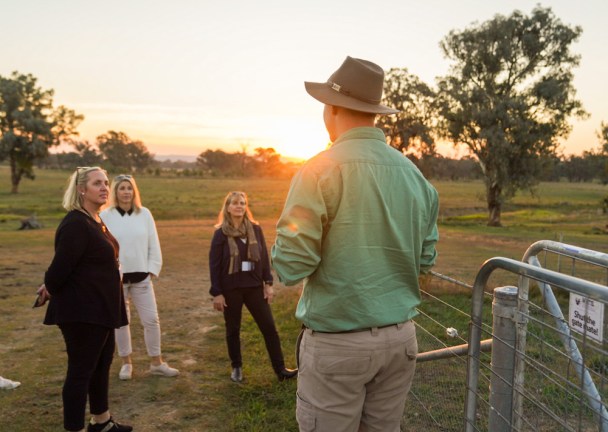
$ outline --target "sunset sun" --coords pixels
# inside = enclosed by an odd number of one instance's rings
[[[308,159],[320,152],[326,149],[329,141],[328,135],[323,125],[322,119],[319,118],[318,124],[301,121],[286,122],[281,126],[276,128],[271,134],[275,151],[284,157],[289,158]]]

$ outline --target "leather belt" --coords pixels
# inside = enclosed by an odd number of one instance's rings
[[[356,329],[341,331],[332,332],[330,331],[320,331],[312,329],[309,328],[304,325],[302,325],[303,330],[304,329],[308,329],[315,333],[332,334],[343,334],[363,332],[367,331],[371,331],[374,329],[380,329],[389,327],[393,326],[397,326],[400,324],[405,324],[403,323],[395,323],[393,324],[389,324],[381,326],[371,327]]]

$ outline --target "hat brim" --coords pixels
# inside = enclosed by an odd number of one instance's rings
[[[361,112],[377,114],[394,114],[400,111],[380,104],[373,104],[362,101],[338,92],[332,89],[327,83],[305,82],[305,88],[309,95],[310,95],[317,100],[325,104],[342,107]]]

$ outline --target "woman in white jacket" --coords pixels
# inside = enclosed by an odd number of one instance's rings
[[[150,211],[141,205],[141,198],[134,178],[130,175],[118,175],[112,182],[110,194],[109,207],[100,213],[101,218],[120,245],[120,260],[126,306],[130,322],[130,302],[136,307],[144,329],[144,336],[147,352],[150,357],[150,373],[155,375],[176,376],[180,372],[162,360],[161,349],[161,333],[155,295],[151,278],[159,275],[162,265],[162,254],[154,220]],[[132,349],[130,327],[126,325],[116,330],[116,341],[119,355],[123,362],[119,375],[120,380],[129,380],[132,376]]]

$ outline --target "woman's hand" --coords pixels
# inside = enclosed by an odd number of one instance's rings
[[[220,294],[220,295],[213,297],[213,305],[214,309],[221,312],[226,308],[228,307],[225,300],[224,296]]]
[[[274,285],[265,283],[264,286],[264,298],[267,300],[268,304],[271,304],[274,297],[274,291],[273,286]]]
[[[50,298],[51,296],[46,287],[44,283],[37,289],[37,294],[40,298],[39,302],[40,306],[44,305]]]

